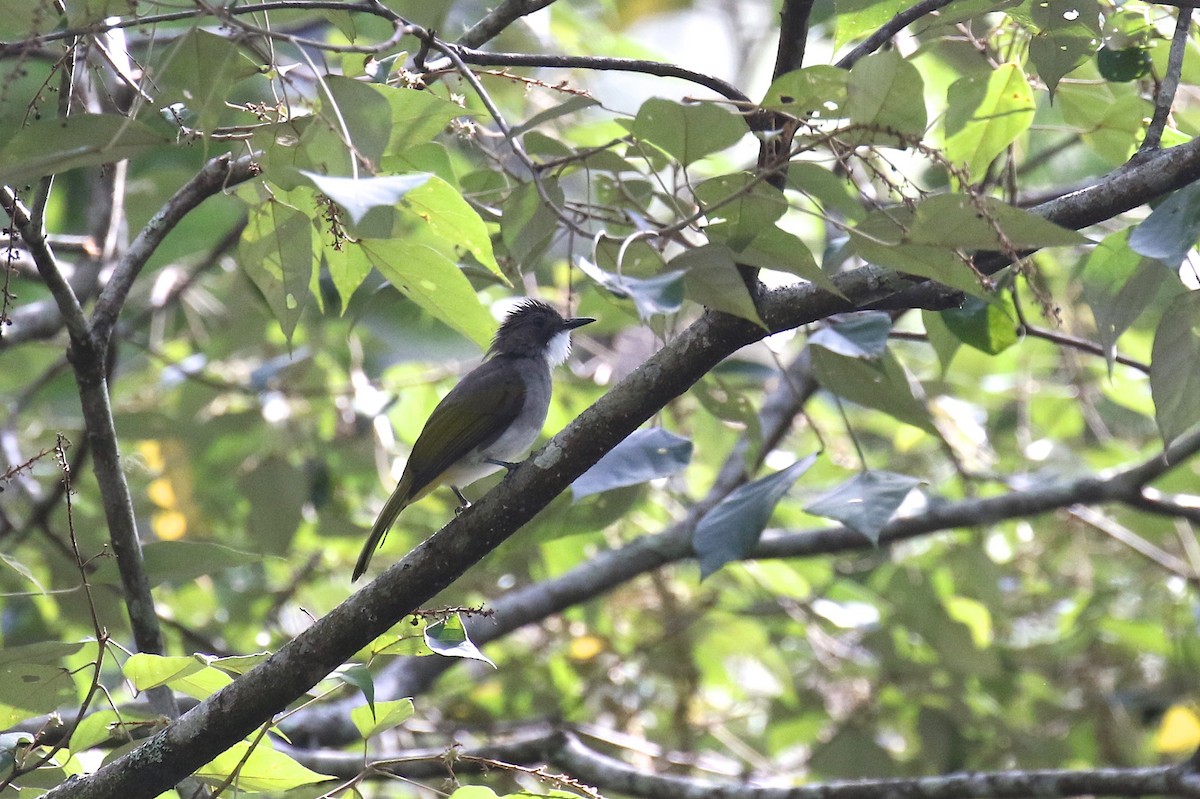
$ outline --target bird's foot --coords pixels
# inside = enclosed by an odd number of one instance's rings
[[[509,475],[520,464],[496,459],[488,458],[484,462],[494,465],[500,466],[504,468]]]

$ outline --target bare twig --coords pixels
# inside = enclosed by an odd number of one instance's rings
[[[848,69],[863,57],[876,51],[901,30],[922,17],[950,4],[954,0],[919,0],[921,1],[899,13],[838,61],[835,65],[841,68]]]
[[[1158,149],[1167,123],[1179,83],[1194,10],[1191,6],[1179,7],[1176,25],[1169,52],[1167,70],[1161,82],[1155,101],[1155,110],[1142,144],[1138,151],[1138,156]]]

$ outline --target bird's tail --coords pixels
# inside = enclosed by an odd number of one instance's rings
[[[352,582],[357,581],[365,571],[375,551],[380,545],[401,511],[417,498],[412,495],[411,487],[412,481],[411,476],[406,472],[388,499],[373,526],[352,573]]]

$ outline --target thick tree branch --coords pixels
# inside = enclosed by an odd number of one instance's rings
[[[813,0],[785,0],[780,13],[780,34],[773,75],[774,79],[802,67],[805,53],[808,33],[808,24],[813,5]]]

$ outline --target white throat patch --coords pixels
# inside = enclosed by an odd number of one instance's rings
[[[563,331],[554,335],[547,344],[546,353],[546,359],[552,368],[565,362],[571,351],[570,331]]]

